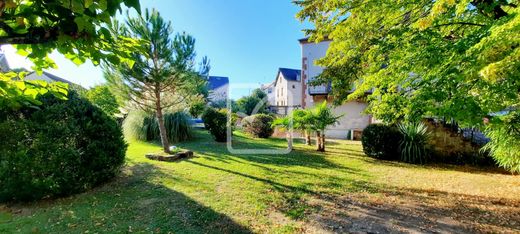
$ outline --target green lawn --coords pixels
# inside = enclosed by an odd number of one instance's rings
[[[232,233],[267,232],[271,233],[378,232],[396,231],[401,232],[419,231],[462,232],[472,231],[495,232],[520,232],[520,177],[485,169],[451,166],[417,166],[394,162],[378,161],[364,156],[359,142],[345,141],[327,141],[327,153],[316,153],[313,148],[296,143],[294,152],[287,155],[233,155],[228,152],[224,143],[215,143],[206,132],[197,132],[195,140],[178,145],[195,152],[196,157],[172,163],[151,161],[143,157],[145,153],[159,151],[159,146],[147,143],[131,142],[127,155],[127,165],[119,178],[92,191],[72,197],[26,204],[0,204],[0,233],[100,233],[113,232],[164,233]],[[251,139],[237,132],[234,145],[239,148],[286,148],[285,139]]]

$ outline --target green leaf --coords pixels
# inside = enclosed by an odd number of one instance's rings
[[[88,8],[93,4],[93,0],[85,0],[84,3],[84,7],[87,8]]]
[[[141,11],[139,0],[125,0],[124,3],[127,7],[129,7],[134,8],[140,15]]]

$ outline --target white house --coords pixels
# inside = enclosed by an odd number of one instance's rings
[[[268,106],[275,106],[275,97],[274,82],[273,82],[266,84],[262,84],[260,88],[267,96]]]
[[[209,93],[208,97],[209,101],[215,103],[225,101],[228,99],[229,89],[229,81],[228,77],[213,76],[209,76],[207,82],[208,80],[208,89]]]
[[[274,82],[274,105],[277,110],[276,112],[280,114],[285,114],[290,113],[293,109],[300,108],[302,103],[302,94],[301,90],[302,90],[301,70],[285,68],[279,68],[276,78]]]
[[[301,100],[302,108],[311,108],[320,103],[326,101],[332,105],[333,97],[328,95],[330,91],[330,85],[311,86],[307,83],[317,76],[323,71],[322,67],[315,65],[315,61],[325,56],[331,41],[327,40],[317,43],[309,42],[307,38],[299,40],[302,50],[302,64],[301,83],[302,87]],[[326,129],[325,136],[332,138],[338,138],[343,139],[347,138],[354,139],[359,139],[362,130],[372,122],[371,116],[363,113],[368,104],[362,101],[348,101],[339,106],[333,108],[333,112],[338,115],[343,115],[337,124]]]

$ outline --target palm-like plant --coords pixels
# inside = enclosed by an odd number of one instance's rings
[[[293,120],[290,118],[286,116],[287,117],[283,117],[275,119],[272,124],[273,127],[279,127],[281,131],[286,131],[286,136],[288,143],[288,149],[292,151],[293,145],[292,132],[291,132],[288,130],[293,128]]]
[[[412,163],[423,164],[428,160],[427,142],[429,138],[430,133],[429,133],[425,124],[421,122],[415,123],[401,124],[400,123],[398,127],[403,136],[399,148],[401,155],[401,160],[405,162]]]
[[[328,106],[326,101],[321,104],[317,105],[314,109],[311,110],[311,114],[310,121],[312,127],[316,132],[317,151],[325,152],[325,128],[331,125],[335,125],[338,121],[343,115],[336,116]]]
[[[313,129],[312,122],[312,114],[309,110],[297,109],[299,110],[294,110],[292,113],[293,118],[294,128],[300,131],[304,134],[305,140],[306,145],[311,145],[311,133]]]

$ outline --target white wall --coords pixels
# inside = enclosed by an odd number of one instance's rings
[[[334,108],[333,111],[336,115],[343,115],[338,124],[334,126],[330,126],[325,133],[326,137],[344,139],[348,137],[350,130],[364,129],[371,122],[371,117],[362,112],[367,108],[367,103],[354,101],[350,101]],[[301,81],[307,83],[309,79],[311,79],[317,76],[323,71],[322,67],[315,65],[315,61],[325,56],[329,45],[330,45],[330,41],[324,41],[317,44],[315,43],[302,43],[302,58],[306,58],[306,60],[302,60],[302,73],[306,74]],[[306,109],[312,108],[316,105],[325,101],[325,96],[321,95],[313,96],[309,95],[308,90],[304,90],[305,94],[304,103]],[[330,106],[333,100],[327,100]]]
[[[275,101],[276,96],[275,91],[274,84],[269,84],[265,85],[261,85],[263,86],[261,88],[264,93],[266,93],[268,100],[268,105],[270,106],[274,106],[276,103],[276,99]]]
[[[301,96],[302,92],[301,85],[301,81],[290,81],[284,78],[282,74],[279,73],[274,87],[274,91],[275,96],[274,103],[275,106],[290,106],[289,111],[295,108],[292,106],[301,106],[301,100],[302,100]]]

